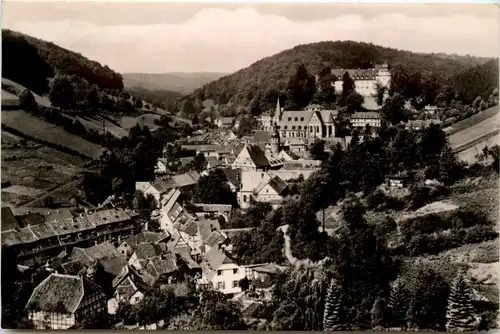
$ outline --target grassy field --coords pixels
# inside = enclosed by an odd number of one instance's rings
[[[463,161],[468,163],[472,163],[476,161],[476,155],[482,152],[482,150],[485,146],[490,147],[496,145],[500,145],[500,133],[493,136],[480,141],[480,142],[464,150],[457,153],[458,158]]]
[[[76,177],[83,171],[83,165],[86,161],[85,159],[67,154],[22,138],[2,130],[1,140],[2,144],[1,165],[2,181],[11,181],[11,186],[1,189],[1,197],[2,205],[12,206],[16,207],[30,203],[52,191],[50,195],[54,200],[55,204],[66,205],[75,194],[80,182]]]
[[[497,115],[499,110],[499,106],[493,107],[478,113],[468,118],[454,124],[445,130],[449,135],[453,135],[453,134],[466,129],[475,125],[481,122]]]
[[[23,86],[11,80],[4,78],[2,78],[2,88],[8,90],[12,90],[16,96],[19,96],[26,88]],[[41,96],[36,94],[32,92],[33,95],[38,104],[48,107],[52,106],[51,105],[50,100],[45,96]]]
[[[145,114],[136,117],[126,116],[122,117],[119,124],[120,124],[122,128],[128,130],[133,127],[137,124],[141,124],[145,125],[152,131],[156,130],[159,127],[153,121],[158,120],[162,117],[160,115],[149,113]]]
[[[98,159],[104,149],[103,147],[85,140],[85,139],[69,133],[58,127],[39,118],[33,116],[22,110],[15,110],[11,111],[3,111],[1,117],[2,124],[26,136],[52,144],[61,146],[90,158]]]
[[[106,132],[110,133],[117,138],[121,138],[128,135],[128,129],[125,129],[107,120],[100,116],[90,116],[75,116],[74,118],[78,120],[87,130],[91,129],[100,133],[101,135],[103,132],[103,125]]]
[[[495,115],[453,134],[449,136],[449,140],[451,148],[453,149],[457,147],[496,130],[498,127],[498,119],[496,113]]]

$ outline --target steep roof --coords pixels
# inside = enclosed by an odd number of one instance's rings
[[[330,72],[333,74],[337,77],[338,80],[342,80],[342,78],[345,72],[348,72],[350,77],[354,80],[375,80],[378,72],[378,68],[370,68],[368,69],[334,69]]]
[[[271,178],[268,173],[264,172],[252,171],[242,171],[241,174],[241,191],[247,192],[251,192],[258,186],[263,182],[264,182],[264,186],[270,178]]]
[[[168,192],[169,189],[166,184],[162,183],[164,182],[160,180],[154,180],[156,181],[152,182],[151,187],[152,187],[161,194]]]
[[[321,118],[324,123],[333,123],[334,120],[333,119],[338,116],[338,111],[336,110],[321,110],[317,112],[320,114]]]
[[[256,228],[239,228],[235,229],[224,229],[220,231],[225,234],[229,239],[234,239],[237,235],[251,231],[255,229]]]
[[[123,268],[127,266],[128,262],[125,258],[121,256],[116,257],[104,260],[101,262],[103,267],[105,271],[111,274],[116,277],[117,276],[122,272]]]
[[[287,183],[280,178],[279,176],[276,176],[270,180],[269,181],[269,185],[279,194],[281,194],[287,187]]]
[[[231,125],[234,119],[234,117],[219,117],[219,119],[222,123],[224,125]]]
[[[143,243],[139,245],[138,245],[136,250],[135,251],[136,257],[140,260],[146,260],[154,257],[161,254],[166,251],[165,247],[163,247],[159,244],[153,244]]]
[[[21,227],[20,226],[10,207],[2,207],[1,210],[1,217],[0,215],[1,223],[1,231],[5,231],[13,229]]]
[[[171,180],[169,182],[169,186],[172,187],[179,187],[181,188],[187,186],[193,185],[197,183],[200,177],[199,173],[195,171],[191,171],[189,172],[184,174],[176,175],[172,176]]]
[[[265,152],[257,145],[247,145],[246,148],[248,152],[251,159],[257,167],[266,167],[270,165],[269,161],[266,157]]]
[[[61,264],[62,268],[67,275],[78,275],[85,271],[86,271],[87,267],[85,264],[80,261],[72,261]]]
[[[268,142],[271,137],[272,133],[269,131],[256,130],[254,134],[253,139],[252,141],[255,143],[264,142]]]
[[[137,287],[134,283],[130,277],[128,277],[122,281],[116,288],[116,292],[118,293],[120,299],[126,300],[126,301],[130,300],[130,299],[136,291],[138,291]]]
[[[165,231],[161,233],[152,232],[148,231],[143,231],[139,233],[126,239],[125,241],[131,248],[135,249],[139,244],[144,243],[155,243],[158,239],[163,238],[161,239],[168,237],[168,232]]]
[[[200,220],[198,223],[198,230],[200,237],[201,241],[204,243],[208,238],[212,232],[212,230],[219,231],[220,231],[220,225],[218,221],[219,220],[205,219],[204,220]]]
[[[82,277],[66,275],[52,273],[52,274],[39,284],[34,290],[26,306],[26,309],[31,310],[39,310],[49,312],[70,313],[74,313],[78,308],[84,295],[84,287]]]
[[[377,112],[369,111],[367,112],[355,112],[351,117],[351,119],[380,119],[380,114]]]
[[[222,169],[228,181],[234,185],[236,187],[240,186],[239,185],[239,179],[241,171],[241,169],[223,168],[225,169]]]
[[[207,238],[204,243],[211,247],[213,247],[222,243],[226,240],[226,237],[222,232],[218,231],[213,231]]]
[[[114,258],[121,257],[120,252],[109,242],[103,242],[105,243],[98,244],[88,248],[81,248],[75,247],[71,255],[71,259],[80,261],[88,265],[97,260],[105,260]]]
[[[191,236],[193,236],[197,233],[198,229],[198,227],[196,221],[189,221],[178,230]]]
[[[280,120],[279,124],[282,130],[284,126],[300,126],[304,127],[307,126],[311,118],[315,112],[313,111],[284,111]],[[289,130],[292,128],[288,128]]]
[[[222,265],[222,264],[226,264],[235,263],[227,255],[223,250],[221,250],[217,247],[212,247],[203,257],[207,264],[209,269],[214,271],[219,269]]]

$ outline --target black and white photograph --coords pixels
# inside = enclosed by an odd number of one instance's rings
[[[84,330],[409,331],[500,331],[499,298],[499,194],[500,150],[499,91],[500,7],[494,3],[255,2],[107,1],[6,0],[2,2],[1,67],[1,329]]]

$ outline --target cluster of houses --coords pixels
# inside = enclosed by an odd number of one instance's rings
[[[238,230],[225,230],[220,227],[219,217],[227,217],[230,213],[230,208],[223,206],[194,205],[182,207],[183,215],[178,215],[160,232],[143,231],[117,241],[105,241],[89,247],[73,247],[70,253],[63,252],[47,261],[42,268],[46,270],[48,275],[34,290],[26,306],[29,318],[37,329],[68,329],[82,322],[100,321],[110,314],[115,314],[121,303],[138,304],[148,292],[157,287],[170,288],[179,297],[186,296],[191,292],[194,285],[197,290],[216,289],[228,295],[234,295],[243,292],[239,282],[245,277],[251,282],[264,279],[274,273],[278,273],[284,268],[269,264],[240,264],[232,255],[231,239],[246,229]],[[160,215],[168,211],[162,206]]]

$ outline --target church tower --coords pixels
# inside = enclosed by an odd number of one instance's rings
[[[279,98],[278,96],[276,108],[272,121],[272,123],[275,125],[277,125],[281,119],[282,107],[281,109]]]
[[[276,155],[279,154],[280,146],[280,137],[276,122],[273,126],[273,131],[270,140],[270,147],[271,153],[272,155]]]

